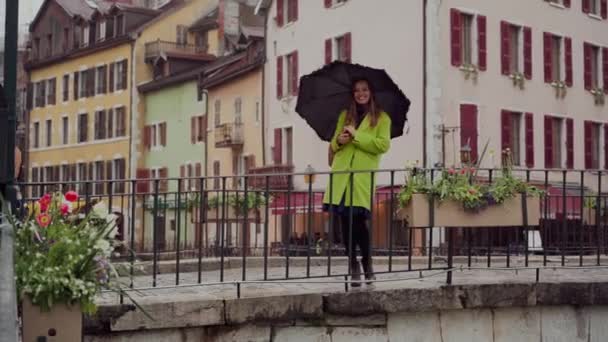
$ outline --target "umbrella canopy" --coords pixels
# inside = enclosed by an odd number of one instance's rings
[[[333,137],[340,113],[344,110],[349,108],[352,100],[352,86],[354,81],[364,79],[370,83],[378,106],[390,116],[392,121],[391,136],[393,138],[403,135],[403,131],[410,105],[410,101],[390,77],[385,70],[373,68],[356,64],[335,61],[316,71],[301,78],[296,111],[313,128],[320,138],[329,142]]]

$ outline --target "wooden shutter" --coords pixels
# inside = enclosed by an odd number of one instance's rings
[[[168,175],[168,167],[164,167],[159,169],[159,174],[158,178],[160,178],[159,185],[159,192],[167,192],[168,190],[168,179],[167,181]]]
[[[246,164],[245,166],[246,174],[249,174],[251,170],[253,170],[255,167],[255,155],[248,155],[246,159]]]
[[[501,115],[501,150],[504,151],[508,148],[511,149],[511,136],[512,132],[511,123],[512,113],[506,110],[502,110]]]
[[[197,178],[202,176],[202,165],[199,161],[195,166],[195,175]]]
[[[534,136],[533,113],[525,113],[525,163],[528,168],[534,168]]]
[[[480,71],[485,71],[487,67],[487,21],[486,16],[478,15],[477,18],[478,40],[478,66]]]
[[[544,53],[544,78],[546,83],[550,83],[553,81],[552,76],[552,71],[553,67],[552,62],[552,34],[544,32],[543,36],[544,46],[543,45]]]
[[[571,7],[571,0],[563,0],[563,3],[564,7],[569,8]]]
[[[79,98],[79,86],[78,88],[79,80],[79,72],[74,72],[74,100],[78,100]]]
[[[325,40],[325,64],[328,64],[332,62],[332,40],[331,38]]]
[[[503,21],[501,23],[501,70],[503,75],[510,75],[510,58],[511,60],[510,51],[510,23]]]
[[[149,193],[150,191],[150,182],[148,181],[151,175],[150,169],[140,168],[136,170],[136,177],[139,181],[136,182],[136,192],[139,193]]]
[[[276,73],[277,79],[277,98],[281,99],[283,96],[283,60],[282,56],[278,56],[280,57],[277,57],[277,75]],[[281,1],[276,2],[280,4]]]
[[[545,168],[554,168],[553,161],[553,128],[552,124],[553,118],[550,116],[544,116],[544,134],[545,138],[544,144],[545,142]]]
[[[608,169],[608,147],[606,142],[608,142],[608,124],[604,124],[604,166],[605,169]]]
[[[456,9],[451,9],[451,62],[453,66],[461,66],[462,62],[462,53],[461,22],[461,16],[460,12]]]
[[[585,42],[584,45],[584,86],[586,90],[591,90],[592,88],[592,64],[591,60],[592,50],[593,48],[591,44]]]
[[[350,63],[352,60],[352,36],[350,32],[344,35],[344,46],[345,50],[346,62]]]
[[[478,145],[477,141],[478,137],[477,122],[477,106],[469,104],[462,104],[460,110],[460,122],[461,130],[460,135],[461,143],[461,147],[465,146],[468,142],[471,149],[471,162],[474,163],[477,161],[478,151]]]
[[[583,13],[590,13],[590,9],[591,5],[590,0],[581,0],[582,2],[582,9]]]
[[[274,164],[277,165],[281,165],[282,163],[282,128],[276,128],[274,131],[274,147],[273,154]]]
[[[87,82],[88,84],[88,92],[87,90],[88,97],[92,97],[95,96],[95,90],[96,92],[95,85],[95,75],[96,69],[94,68],[92,68],[88,70]]]
[[[113,160],[108,160],[110,161],[106,161],[105,180],[111,181],[110,180],[116,179],[116,175],[113,175]],[[101,185],[102,187],[104,192],[110,194],[114,189],[111,188],[115,187],[113,183],[109,183],[111,182],[105,183],[105,182]]]
[[[608,19],[608,0],[601,0],[601,15],[603,19]]]
[[[325,8],[331,8],[332,6],[332,0],[324,0],[324,4]]]
[[[566,167],[570,169],[574,168],[574,136],[573,123],[573,119],[569,118],[566,121]]]
[[[196,117],[191,117],[191,137],[191,144],[195,144],[197,140],[196,139],[197,135],[196,128],[197,128],[196,123]]]
[[[109,109],[107,113],[107,137],[109,138],[113,138],[114,136],[114,109]]]
[[[276,2],[277,6],[276,7],[277,12],[276,17],[276,22],[279,27],[282,27],[284,24],[284,1],[282,0],[277,0]]]
[[[31,110],[33,107],[33,85],[31,82],[27,84],[26,97],[26,108],[27,110]]]
[[[115,64],[113,63],[111,63],[109,67],[109,92],[113,92],[114,90],[114,72]]]
[[[292,95],[297,96],[298,92],[299,81],[298,66],[298,51],[296,51],[292,53],[292,58],[291,71],[290,75],[292,84],[291,82]]]
[[[526,79],[531,80],[533,75],[533,61],[532,48],[533,50],[532,43],[532,29],[529,27],[523,27],[524,43],[524,75]]]
[[[584,121],[584,151],[585,169],[593,169],[593,127],[594,123],[590,121]]]
[[[150,149],[151,145],[151,127],[149,126],[144,126],[144,147],[148,149]]]
[[[121,79],[122,87],[121,89],[127,89],[127,82],[128,68],[128,64],[126,59],[121,62],[123,66],[122,69],[122,74],[120,75]]]
[[[298,18],[298,1],[296,0],[288,0],[288,22],[296,21]]]
[[[198,140],[202,141],[206,143],[207,123],[208,119],[208,115],[204,115],[199,117],[199,133],[200,139]]]
[[[181,191],[185,191],[187,187],[187,179],[185,179],[186,177],[186,166],[184,165],[180,165],[180,173],[181,185],[180,189]]]
[[[572,44],[572,40],[569,36],[564,38],[565,50],[565,65],[566,77],[565,82],[568,87],[572,87],[573,85],[573,67]]]
[[[603,83],[604,91],[607,95],[608,93],[608,48],[605,46],[602,50],[602,54],[603,58],[602,57],[603,63]],[[606,142],[608,145],[608,140]]]
[[[160,142],[161,146],[166,146],[167,138],[167,126],[166,122],[164,122],[159,124],[160,136]]]

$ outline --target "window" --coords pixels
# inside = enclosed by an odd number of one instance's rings
[[[166,146],[166,142],[167,126],[165,121],[161,123],[157,123],[145,126],[144,129],[144,143],[148,149],[162,146]]]
[[[124,107],[114,108],[115,118],[116,132],[115,136],[118,137],[122,137],[126,136],[126,108]]]
[[[285,159],[287,163],[287,165],[294,165],[293,162],[293,131],[292,127],[287,127],[289,128],[285,128],[285,150],[284,148],[285,154]]]
[[[70,78],[69,74],[63,76],[62,91],[63,94],[62,99],[63,102],[67,102],[69,99],[69,82]]]
[[[96,86],[96,94],[105,94],[107,90],[107,66],[103,66],[97,67]]]
[[[116,36],[120,36],[124,34],[124,15],[121,14],[121,15],[116,16],[116,19],[115,24],[116,28],[115,32]]]
[[[39,122],[35,122],[33,125],[33,139],[32,144],[34,148],[39,148],[40,146],[40,124]]]
[[[207,128],[207,116],[195,116],[191,118],[191,143],[194,144],[198,142],[205,142],[205,136]]]
[[[337,60],[347,62],[351,62],[351,32],[340,36],[333,39],[327,39],[325,42],[325,63],[328,64],[333,60]]]
[[[511,59],[509,65],[512,74],[520,71],[519,60],[520,62],[520,40],[519,42],[520,34],[520,27],[511,24],[509,31],[510,47],[510,53]]]
[[[217,190],[221,188],[221,179],[219,178],[220,174],[220,162],[218,161],[214,161],[213,164],[213,176],[215,177],[213,180],[213,188]]]
[[[52,120],[46,120],[46,131],[45,129],[46,135],[46,146],[49,147],[52,145]]]
[[[288,23],[297,21],[298,17],[298,0],[287,0],[287,21]]]
[[[451,64],[456,67],[476,65],[480,71],[486,70],[487,58],[486,17],[481,15],[475,15],[468,13],[464,13],[457,9],[451,9],[451,43]]]
[[[510,76],[523,73],[526,79],[532,79],[532,32],[530,27],[523,27],[503,21],[501,23],[501,66],[502,74]]]
[[[179,45],[186,45],[187,43],[187,33],[188,31],[186,26],[182,25],[177,25],[176,30],[176,43]]]
[[[296,51],[285,56],[281,56],[277,57],[277,96],[279,99],[284,97],[284,95],[289,95],[293,96],[297,95],[299,77],[298,79],[298,52]],[[284,63],[287,69],[286,72],[283,72],[283,65]],[[285,59],[285,63],[283,62]]]
[[[297,21],[298,17],[298,0],[276,0],[276,14],[275,21],[280,28],[284,25],[286,19],[288,24],[289,23]]]
[[[509,149],[511,156],[513,165],[520,167],[522,159],[522,119],[522,113],[507,111],[502,111],[501,125],[502,139],[502,151]]]
[[[77,166],[77,178],[78,184],[77,188],[79,193],[84,194],[85,192],[88,193],[88,189],[86,189],[86,180],[90,180],[87,173],[87,164],[85,163],[78,163]]]
[[[585,154],[585,169],[600,169],[600,156],[601,140],[600,142],[602,124],[590,121],[584,121],[585,148],[584,146]]]
[[[584,79],[585,89],[590,91],[603,89],[608,94],[608,48],[601,48],[589,43],[584,43]]]
[[[68,117],[63,117],[62,120],[62,143],[63,145],[67,145],[69,142],[69,121]]]
[[[114,86],[112,90],[122,90],[126,89],[127,83],[127,60],[123,60],[113,64],[114,66],[109,69],[111,74],[113,69],[115,74],[111,76],[110,82],[114,81]]]
[[[240,98],[236,98],[234,104],[234,111],[235,109],[234,120],[235,124],[241,124],[242,122],[242,99]]]
[[[109,39],[114,37],[114,32],[115,18],[113,17],[109,17],[111,18],[106,19],[106,31],[105,36],[108,40]]]
[[[107,33],[106,26],[106,22],[105,20],[101,20],[99,23],[99,28],[97,31],[98,36],[98,40],[101,41],[105,40],[106,36],[106,31]]]
[[[96,181],[94,184],[94,194],[99,195],[103,194],[104,193],[105,183],[103,182],[105,179],[104,171],[105,169],[105,165],[104,161],[96,161],[94,164],[94,170],[95,174],[94,179]]]
[[[38,107],[44,107],[46,104],[46,99],[47,101],[46,94],[46,87],[47,89],[46,81],[41,81],[36,83],[35,88],[35,106]]]
[[[573,168],[573,145],[574,141],[573,130],[573,119],[566,119],[550,116],[545,116],[544,132],[545,136],[545,168],[560,168],[564,166],[564,159],[565,159],[567,168]],[[564,157],[563,147],[564,139],[564,120],[565,122],[565,141],[566,149],[565,158]]]
[[[85,114],[80,114],[78,117],[78,143],[82,143],[87,141],[88,139],[88,114],[84,113]]]
[[[113,176],[114,174],[113,180],[125,180],[126,174],[126,159],[114,159]],[[114,193],[125,193],[125,181],[114,182]]]
[[[60,180],[64,183],[66,183],[70,181],[70,176],[69,165],[65,164],[62,164],[61,167],[61,178]]]
[[[78,85],[79,93],[79,97],[82,98],[86,98],[88,95],[89,75],[91,74],[87,71],[89,70],[83,70],[85,71],[80,71],[80,75],[78,79],[79,81],[79,87]]]
[[[89,30],[89,26],[85,24],[82,28],[82,36],[81,47],[85,47],[89,45],[89,40],[90,36]]]
[[[106,139],[107,135],[106,133],[107,131],[107,125],[106,112],[105,110],[95,111],[94,126],[94,138],[95,140],[99,140]]]
[[[601,15],[601,1],[599,0],[582,0],[589,3],[589,14],[591,14],[599,16]]]
[[[48,88],[47,93],[48,95],[47,100],[47,104],[50,105],[55,105],[56,101],[56,79],[54,78],[47,81]]]
[[[215,127],[219,127],[221,124],[221,103],[219,99],[214,101],[214,123]]]
[[[544,32],[544,67],[545,83],[563,82],[570,87],[573,85],[572,54],[572,42],[571,38],[558,36],[550,33]]]

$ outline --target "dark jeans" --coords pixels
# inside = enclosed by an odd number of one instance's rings
[[[350,214],[348,209],[346,212],[340,215],[342,236],[342,242],[345,247],[345,252],[346,256],[350,256],[350,252],[352,249],[352,255],[350,258],[350,265],[357,265],[357,260],[356,247],[358,246],[362,256],[361,261],[366,272],[371,261],[370,248],[370,236],[367,224],[367,217],[364,215],[353,215],[352,222],[352,239],[349,247],[350,231]]]

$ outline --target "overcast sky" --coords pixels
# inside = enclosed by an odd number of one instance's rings
[[[28,26],[35,16],[40,6],[44,0],[20,0],[19,17],[20,38],[23,39],[23,34],[28,31]],[[0,0],[0,36],[4,37],[5,25],[5,3],[8,1],[16,1],[14,0]],[[3,46],[4,42],[2,38],[0,46]]]

